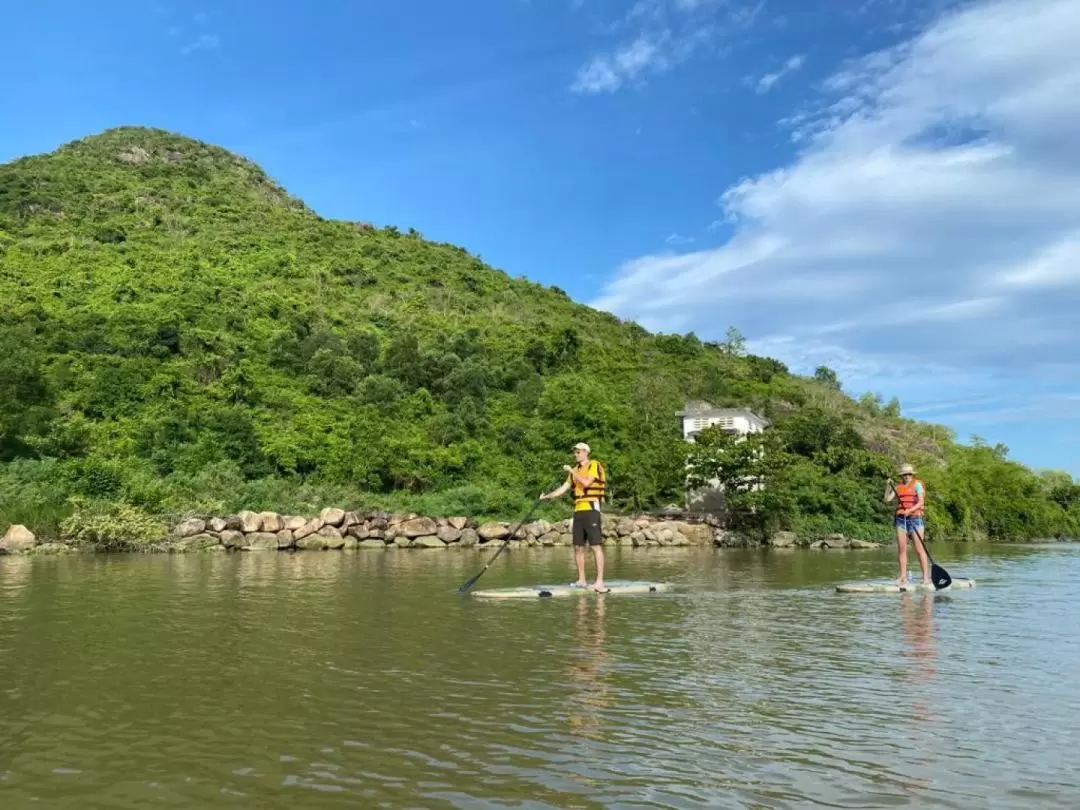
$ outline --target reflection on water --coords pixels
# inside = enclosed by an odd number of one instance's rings
[[[584,736],[598,739],[600,734],[602,710],[613,705],[608,669],[609,661],[604,648],[605,633],[604,622],[606,606],[606,595],[579,598],[573,610],[573,627],[577,648],[573,651],[568,669],[571,690],[569,724],[572,732]]]
[[[896,562],[888,552],[777,552],[615,548],[608,555],[609,577],[676,581],[676,592],[643,596],[594,595],[502,602],[479,600],[455,592],[495,551],[384,551],[0,558],[0,808],[328,807],[723,808],[881,807],[1011,808],[1080,806],[1080,782],[1072,752],[1080,742],[1080,685],[1067,675],[1080,665],[1075,619],[1080,547],[1049,548],[941,549],[952,574],[978,578],[977,589],[947,593],[837,595],[836,582],[891,577]],[[513,549],[484,575],[485,588],[568,580],[574,570],[571,549]]]

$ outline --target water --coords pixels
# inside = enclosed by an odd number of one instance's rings
[[[687,808],[1023,808],[1080,806],[1080,655],[1075,616],[1080,603],[1080,545],[937,550],[938,561],[955,576],[976,577],[978,588],[946,594],[836,594],[836,582],[892,576],[894,564],[888,553],[687,549],[609,549],[609,577],[677,580],[676,593],[498,602],[459,597],[455,588],[482,567],[483,555],[469,551],[383,551],[0,559],[0,808],[24,808]],[[521,549],[505,552],[476,587],[571,581],[569,549]]]

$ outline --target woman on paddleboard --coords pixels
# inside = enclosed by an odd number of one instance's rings
[[[912,465],[905,463],[899,469],[901,484],[895,485],[891,478],[887,480],[884,499],[887,504],[897,499],[894,521],[897,543],[899,570],[897,584],[903,586],[908,583],[907,554],[908,537],[912,538],[919,561],[924,586],[931,584],[929,561],[923,545],[924,535],[924,515],[926,491],[924,483],[915,477]]]

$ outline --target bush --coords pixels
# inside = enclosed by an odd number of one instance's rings
[[[147,550],[156,543],[164,540],[168,529],[163,521],[128,503],[92,503],[76,496],[72,501],[75,511],[61,523],[61,536],[79,546],[83,546],[102,551],[134,551]]]

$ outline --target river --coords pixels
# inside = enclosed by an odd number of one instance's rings
[[[1080,544],[936,548],[936,558],[955,577],[975,577],[976,589],[933,594],[837,594],[837,582],[892,577],[895,562],[889,552],[609,548],[608,579],[648,578],[677,583],[672,593],[488,602],[455,592],[483,564],[484,554],[467,550],[0,557],[0,808],[31,808],[545,808],[1005,808],[1080,807],[1080,633]],[[478,589],[572,580],[570,549],[508,549],[481,578]]]

